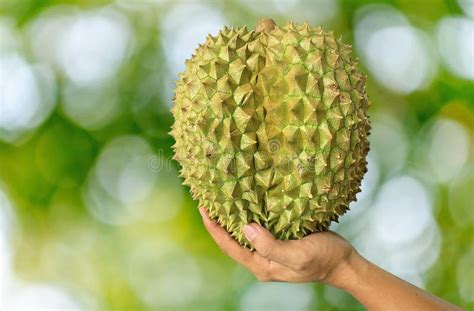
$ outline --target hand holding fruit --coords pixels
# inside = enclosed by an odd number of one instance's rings
[[[368,309],[380,311],[387,310],[461,310],[460,308],[426,292],[400,279],[366,260],[345,240],[334,232],[315,233],[298,240],[283,241],[275,239],[269,231],[255,223],[244,226],[243,232],[256,250],[252,251],[242,246],[219,224],[209,218],[205,208],[199,208],[206,228],[222,251],[253,273],[260,281],[309,282],[320,282],[341,288],[349,293]]]
[[[341,277],[340,273],[357,254],[352,246],[340,236],[332,232],[315,233],[307,236],[300,240],[283,241],[275,239],[269,231],[255,223],[244,226],[244,234],[256,249],[255,253],[241,246],[217,223],[209,219],[207,212],[204,208],[199,208],[207,229],[220,248],[228,255],[252,272],[260,281],[310,282],[324,282],[336,286]]]

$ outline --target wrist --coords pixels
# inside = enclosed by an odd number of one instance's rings
[[[331,274],[327,280],[327,283],[332,286],[342,289],[350,293],[356,288],[361,287],[363,279],[363,275],[365,275],[367,270],[370,269],[370,263],[366,260],[354,249],[352,249],[351,253],[340,262]]]

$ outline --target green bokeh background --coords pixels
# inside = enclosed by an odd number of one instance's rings
[[[168,134],[173,121],[169,109],[175,73],[166,46],[174,40],[173,29],[163,29],[167,14],[177,7],[200,5],[218,12],[229,25],[254,25],[266,7],[278,24],[290,19],[302,22],[295,10],[273,10],[276,2],[260,1],[258,9],[244,1],[116,1],[0,0],[0,19],[12,29],[17,44],[5,48],[0,55],[15,53],[31,64],[43,63],[32,47],[31,30],[35,20],[58,8],[83,14],[106,7],[127,20],[133,42],[110,80],[111,90],[98,88],[105,94],[85,119],[89,120],[102,113],[102,102],[115,97],[114,112],[100,125],[90,126],[64,109],[70,77],[56,65],[50,65],[54,78],[53,109],[37,127],[10,133],[0,128],[0,188],[5,198],[1,200],[2,224],[9,251],[8,264],[16,281],[25,284],[47,284],[61,290],[82,310],[259,310],[276,309],[271,300],[296,301],[290,310],[363,310],[361,306],[346,294],[320,285],[259,285],[253,277],[221,253],[203,228],[197,209],[186,188],[179,185],[176,163],[171,161],[173,139]],[[374,198],[387,181],[402,175],[412,176],[425,188],[440,237],[439,252],[429,268],[417,274],[427,290],[467,309],[474,308],[474,247],[474,151],[474,84],[472,78],[463,77],[449,69],[439,55],[443,42],[427,46],[434,57],[428,60],[429,67],[437,69],[425,86],[406,92],[389,89],[374,75],[362,57],[360,67],[368,76],[368,90],[374,122],[373,137],[378,154],[378,178],[371,191]],[[440,20],[452,16],[468,20],[458,2],[453,0],[393,0],[389,1],[338,1],[334,17],[308,21],[333,30],[346,42],[355,45],[355,55],[361,57],[355,38],[357,13],[376,4],[383,4],[402,13],[412,26],[422,31],[434,42]],[[136,169],[146,167],[150,171],[136,175],[153,179],[153,187],[139,207],[134,200],[130,206],[113,208],[117,198],[107,199],[112,209],[98,217],[88,206],[91,192],[103,198],[94,206],[99,209],[108,195],[95,188],[94,179],[104,161],[132,153],[142,149]],[[432,152],[446,147],[436,145],[460,138],[448,136],[461,130],[463,150],[447,150],[446,161],[462,152],[464,157],[454,173],[445,178],[446,170],[441,170],[441,178],[433,172],[447,163],[430,161]],[[363,211],[335,228],[357,245],[359,234],[366,229],[356,218],[370,218],[371,202]],[[395,144],[401,139],[404,145],[403,160],[393,163],[392,137],[384,128],[394,123],[398,131]],[[432,140],[438,122],[453,124],[455,130],[447,133],[447,140]],[[3,304],[22,289],[13,290],[3,277]],[[305,18],[318,10],[317,5],[295,1],[304,9]],[[109,181],[114,179],[115,164],[104,164],[111,175]],[[407,243],[400,251],[409,252],[420,245]],[[129,208],[141,208],[145,216],[129,212]],[[85,95],[79,102],[88,100],[86,88],[77,92]],[[467,44],[474,45],[474,35],[471,31]],[[348,229],[358,222],[357,234]],[[105,150],[112,150],[110,157],[103,156]],[[473,62],[472,47],[467,56]],[[108,216],[121,214],[109,222]],[[2,258],[6,263],[7,253],[1,253]],[[118,169],[127,163],[118,161]],[[390,240],[383,247],[390,249]],[[33,300],[28,306],[37,307]]]

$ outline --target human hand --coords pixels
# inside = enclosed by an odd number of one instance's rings
[[[317,281],[340,287],[344,277],[343,272],[357,253],[349,243],[334,232],[324,232],[311,234],[300,240],[281,241],[276,239],[269,231],[255,223],[244,226],[244,234],[257,251],[253,252],[242,246],[231,237],[229,233],[216,222],[209,219],[206,208],[199,208],[200,212],[203,218],[204,225],[221,250],[226,254],[245,267],[261,281],[308,282]]]

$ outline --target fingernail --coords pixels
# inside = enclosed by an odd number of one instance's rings
[[[200,207],[199,210],[200,213],[203,218],[207,216],[206,213],[206,211],[204,207]]]
[[[256,236],[258,235],[258,231],[254,226],[250,225],[245,225],[243,228],[244,235],[246,236],[247,240],[252,241],[253,241]]]

